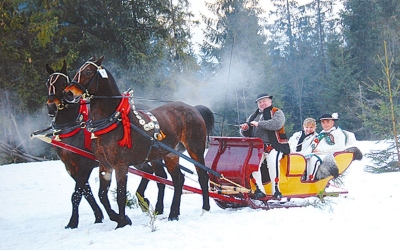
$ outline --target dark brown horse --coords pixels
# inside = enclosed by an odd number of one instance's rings
[[[195,107],[199,112],[203,118],[204,122],[206,123],[207,133],[208,136],[212,134],[214,130],[214,113],[208,107],[201,105],[197,105],[193,107]],[[145,163],[145,167],[141,167],[141,170],[150,173],[154,173],[160,177],[167,178],[167,174],[165,173],[164,166],[161,160],[151,161],[151,165]],[[163,210],[164,206],[163,202],[164,198],[165,184],[157,182],[158,190],[157,202],[155,207],[155,211],[158,215],[163,214]],[[144,197],[144,193],[147,187],[149,180],[144,178],[142,178],[136,192],[137,196]],[[184,152],[185,150],[184,146],[180,143],[174,148],[180,152]],[[149,108],[141,105],[136,105],[136,108],[150,109]],[[151,204],[147,198],[144,198],[144,202],[147,202],[147,207]],[[141,206],[143,211],[146,209]]]
[[[63,97],[63,91],[69,83],[69,78],[67,75],[66,64],[65,61],[62,68],[59,72],[55,72],[48,64],[46,67],[47,71],[50,75],[46,85],[48,92],[47,108],[49,117],[54,117],[52,124],[52,128],[58,138],[62,138],[63,143],[88,151],[91,149],[91,142],[90,135],[85,137],[85,132],[84,125],[85,121],[84,116],[88,115],[87,104],[77,103],[66,103]],[[56,146],[56,153],[64,164],[67,171],[75,181],[75,190],[71,198],[72,206],[72,214],[69,222],[66,228],[77,228],[79,215],[78,210],[82,195],[86,198],[93,210],[96,218],[95,223],[102,223],[103,215],[93,196],[88,180],[93,168],[100,166],[98,162],[65,149]],[[111,208],[107,193],[110,186],[112,172],[103,172],[100,167],[100,180],[99,197],[107,212],[111,220],[117,221],[118,216],[116,212]],[[163,202],[165,185],[157,182],[159,192],[155,210],[158,214],[163,214]],[[159,160],[152,162],[156,175],[166,178],[163,162]],[[149,203],[148,199],[144,195],[148,180],[143,177],[136,192]],[[153,173],[153,168],[147,164],[139,167],[143,171]]]
[[[84,150],[88,150],[85,146],[85,138],[84,129],[81,128],[84,118],[83,110],[84,106],[79,103],[73,104],[67,104],[63,101],[62,92],[69,83],[69,79],[67,75],[66,65],[65,61],[62,69],[58,72],[56,72],[46,64],[47,71],[50,75],[46,85],[48,92],[47,108],[49,116],[54,118],[52,122],[52,127],[58,137],[62,138],[63,142]],[[95,217],[95,223],[101,223],[103,219],[103,214],[94,197],[89,184],[88,180],[93,168],[98,167],[99,163],[95,161],[59,147],[54,147],[58,156],[64,164],[67,171],[75,182],[75,187],[71,198],[72,206],[72,214],[69,222],[65,228],[77,228],[79,220],[79,205],[83,195],[93,210]],[[109,211],[116,221],[117,215],[108,205]]]
[[[174,184],[174,195],[168,220],[178,220],[180,212],[180,204],[184,177],[179,168],[179,157],[156,143],[157,139],[171,148],[175,148],[179,143],[183,144],[191,158],[204,166],[204,154],[207,134],[205,122],[197,109],[182,102],[172,102],[151,110],[152,117],[140,114],[132,107],[132,111],[129,102],[130,98],[129,94],[121,94],[113,77],[110,72],[101,66],[103,57],[96,61],[92,59],[82,65],[69,86],[65,89],[64,94],[67,100],[77,102],[84,94],[90,96],[90,105],[92,122],[89,128],[95,137],[92,144],[94,155],[105,167],[116,171],[117,189],[117,201],[119,209],[119,218],[117,228],[131,225],[131,221],[125,214],[126,191],[128,166],[163,158]],[[208,183],[209,177],[207,171],[196,166],[203,195],[203,210],[209,211],[210,207],[209,200]]]

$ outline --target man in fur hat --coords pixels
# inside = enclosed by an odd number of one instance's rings
[[[323,114],[319,119],[323,130],[319,133],[310,146],[306,151],[306,153],[310,153],[307,165],[307,180],[315,180],[316,174],[319,167],[327,155],[333,157],[333,152],[343,151],[346,147],[346,136],[344,132],[339,128],[334,127],[335,121],[338,120],[338,114],[336,113],[331,114]]]
[[[254,195],[257,200],[265,197],[266,193],[262,182],[262,178],[260,169],[262,162],[266,159],[272,186],[272,194],[275,198],[280,199],[282,195],[279,189],[280,160],[285,154],[289,154],[290,150],[286,134],[284,130],[285,118],[284,114],[281,109],[272,106],[272,100],[273,96],[263,93],[257,96],[256,101],[258,108],[247,120],[247,122],[240,125],[240,134],[245,137],[258,137],[262,139],[264,143],[264,153],[259,165],[258,171],[251,173],[256,181],[257,188]]]

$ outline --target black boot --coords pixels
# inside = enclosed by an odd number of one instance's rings
[[[282,194],[276,184],[275,189],[275,191],[273,195],[273,197],[279,200],[283,199],[282,198]]]
[[[266,195],[257,187],[254,193],[254,199],[261,199],[266,197]]]

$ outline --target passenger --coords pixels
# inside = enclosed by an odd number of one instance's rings
[[[311,181],[315,179],[315,176],[320,165],[327,155],[331,156],[333,158],[333,152],[343,151],[346,147],[345,143],[346,137],[344,133],[341,129],[334,126],[337,119],[338,121],[338,113],[333,113],[332,115],[328,114],[324,114],[317,120],[321,122],[322,130],[307,149],[305,150],[304,154],[311,153],[308,158],[307,156],[308,160],[307,165],[307,180]]]
[[[279,187],[280,161],[284,154],[289,154],[290,150],[287,138],[284,129],[285,117],[282,110],[272,106],[272,98],[274,97],[264,93],[257,96],[256,101],[258,108],[247,120],[247,122],[240,125],[240,134],[245,137],[258,137],[262,139],[264,143],[264,152],[257,171],[252,173],[253,176],[256,181],[256,191],[254,196],[257,200],[265,197],[266,193],[262,182],[262,178],[260,168],[265,159],[266,159],[272,186],[272,195],[279,200],[282,196]]]
[[[303,123],[303,130],[301,131],[296,132],[290,137],[289,141],[290,149],[292,153],[301,153],[301,154],[306,151],[309,146],[310,146],[314,139],[318,134],[319,133],[315,132],[316,128],[316,122],[314,118],[306,118]]]

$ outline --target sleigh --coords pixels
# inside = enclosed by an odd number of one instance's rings
[[[218,137],[212,137],[208,151],[205,160],[207,166],[224,176],[227,180],[219,178],[215,176],[210,176],[211,185],[213,189],[218,190],[222,187],[231,187],[233,190],[237,183],[247,189],[255,190],[255,183],[252,179],[251,174],[257,170],[263,153],[264,147],[262,140],[258,138]],[[288,199],[295,198],[303,198],[324,195],[332,195],[326,189],[333,176],[328,177],[317,181],[306,181],[303,177],[306,167],[306,160],[303,155],[296,153],[292,153],[282,158],[280,164],[280,190],[283,196]],[[253,200],[250,193],[240,193],[214,197],[216,204],[222,208],[231,208],[249,206],[255,208],[262,208],[269,209],[268,201],[275,199],[271,193],[271,181],[263,181],[268,178],[262,178],[267,197],[262,202]],[[334,156],[340,175],[349,167],[353,160],[353,152],[335,152]],[[261,170],[263,177],[269,173],[264,165]],[[333,194],[346,194],[346,190],[340,189]],[[281,206],[284,203],[277,203]]]
[[[218,206],[222,208],[235,208],[246,207],[267,209],[285,207],[302,206],[295,203],[277,201],[270,193],[271,185],[269,181],[263,182],[267,197],[261,200],[254,200],[252,195],[255,190],[255,184],[251,176],[253,172],[257,170],[264,150],[264,145],[261,139],[257,138],[229,137],[211,137],[208,150],[205,157],[205,165],[209,168],[210,184],[210,195],[215,201]],[[296,153],[292,153],[281,158],[280,185],[280,190],[284,198],[288,201],[293,198],[303,198],[319,196],[329,196],[343,194],[348,194],[347,190],[338,188],[333,192],[325,191],[334,177],[332,176],[316,181],[306,181],[302,179],[306,168],[306,160],[303,155]],[[334,156],[338,169],[339,175],[343,173],[351,164],[354,157],[352,152],[335,152]],[[129,168],[129,172],[168,185],[172,185],[171,181],[144,172],[133,168]],[[184,185],[183,189],[195,193],[201,194],[201,190],[191,186]],[[264,176],[268,173],[267,169],[260,169]],[[189,157],[185,159],[194,162]]]

